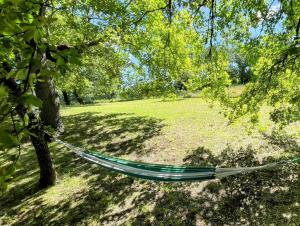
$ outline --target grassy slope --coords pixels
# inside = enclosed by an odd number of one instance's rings
[[[59,145],[52,143],[51,147],[58,175],[59,181],[57,185],[49,189],[38,191],[34,184],[38,179],[38,171],[33,150],[29,145],[25,147],[21,159],[22,163],[8,190],[0,199],[0,224],[48,224],[61,225],[65,224],[114,225],[125,224],[132,225],[219,225],[226,224],[259,225],[268,224],[285,225],[300,224],[299,167],[295,165],[244,175],[234,176],[218,181],[190,183],[159,183],[137,180],[113,173],[84,161]],[[225,118],[219,113],[220,107],[216,105],[212,108],[210,104],[199,98],[189,98],[171,102],[163,102],[158,99],[108,103],[99,103],[95,105],[72,107],[61,109],[66,131],[62,139],[82,147],[104,151],[112,155],[130,159],[156,163],[214,165],[230,166],[235,165],[255,165],[272,161],[272,157],[295,156],[299,153],[299,125],[294,125],[287,129],[292,137],[276,137],[270,136],[272,124],[267,119],[267,108],[262,112],[264,134],[254,130],[250,136],[244,120],[229,126]]]

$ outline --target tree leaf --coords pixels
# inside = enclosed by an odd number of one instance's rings
[[[22,99],[22,102],[28,105],[31,105],[41,108],[43,103],[39,98],[31,94],[26,94],[24,95],[23,95],[21,99]]]
[[[19,80],[25,80],[27,76],[27,73],[28,69],[21,69],[17,71],[16,75],[16,79]]]
[[[19,142],[18,142],[16,137],[12,136],[8,131],[4,130],[0,130],[0,146],[3,146],[8,148],[13,147],[19,144]]]
[[[34,33],[33,37],[35,42],[38,43],[39,42],[41,38],[41,34],[39,30],[40,29],[36,29],[34,32]]]
[[[2,84],[0,87],[0,99],[7,97],[8,93],[6,89]]]
[[[58,66],[65,65],[65,61],[62,57],[58,57],[56,63]]]
[[[27,41],[31,40],[34,36],[35,30],[31,28],[32,29],[28,29],[25,33],[23,37],[24,40]]]

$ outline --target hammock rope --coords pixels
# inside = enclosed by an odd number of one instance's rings
[[[63,145],[79,156],[89,161],[113,171],[124,174],[126,175],[143,179],[159,181],[202,181],[225,177],[242,173],[246,173],[264,169],[274,167],[280,164],[291,164],[300,161],[300,158],[272,163],[260,166],[250,167],[222,168],[214,167],[206,167],[184,166],[177,166],[157,164],[152,164],[126,160],[108,156],[94,151],[88,151],[65,142],[58,139],[56,139],[56,143],[57,142]]]

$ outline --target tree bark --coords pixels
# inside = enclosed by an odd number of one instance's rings
[[[59,96],[55,88],[54,82],[52,78],[50,77],[45,77],[43,82],[37,82],[36,87],[36,95],[43,101],[43,105],[41,109],[41,114],[40,112],[41,119],[44,125],[48,125],[55,129],[58,133],[62,133],[64,130],[63,124],[61,120],[60,113],[59,108],[60,110],[60,105]]]
[[[84,103],[83,99],[79,96],[75,88],[73,92],[75,97],[79,103],[79,104],[83,105]]]
[[[70,101],[67,91],[64,90],[62,91],[63,95],[64,101],[66,105],[70,105]]]
[[[39,165],[40,169],[40,179],[39,181],[40,187],[44,188],[55,184],[56,180],[56,175],[53,164],[50,154],[48,146],[48,142],[46,138],[46,135],[43,130],[40,122],[32,112],[28,112],[28,109],[20,102],[16,107],[16,111],[22,121],[27,112],[29,116],[29,124],[28,128],[31,133],[35,135],[30,136],[33,147],[34,146],[38,160]],[[20,98],[22,95],[21,89],[13,78],[8,79],[3,79],[5,86],[9,88],[11,95],[15,98]]]
[[[54,185],[56,182],[56,174],[52,161],[49,149],[47,140],[45,135],[47,135],[40,129],[34,129],[30,131],[34,133],[35,134],[30,136],[31,140],[36,152],[37,157],[40,170],[40,175],[39,184],[41,188],[46,188],[46,187]]]

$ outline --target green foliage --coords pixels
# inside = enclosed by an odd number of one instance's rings
[[[41,108],[42,106],[42,101],[37,97],[31,94],[26,94],[21,97],[21,101],[26,105],[28,106],[32,106],[33,108],[33,106]]]
[[[163,101],[176,101],[177,97],[176,94],[172,93],[171,94],[167,94],[167,95],[163,97]]]
[[[228,72],[229,74],[233,84],[244,84],[248,83],[251,79],[252,75],[251,66],[243,56],[239,55],[235,54],[237,55],[234,55],[232,60],[230,63]]]
[[[98,48],[92,48],[84,54],[82,55],[80,65],[73,65],[65,74],[56,77],[57,84],[60,90],[66,91],[70,93],[76,90],[78,94],[85,99],[94,99],[99,96],[112,96],[117,93],[121,81],[122,70],[126,64],[125,54],[121,52],[116,52],[113,48],[100,45],[99,44]]]

